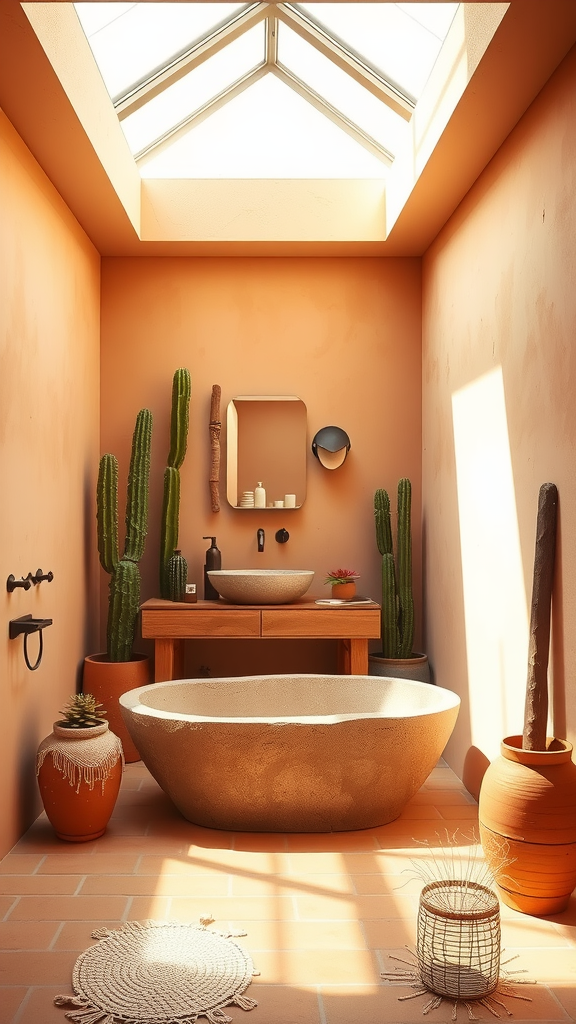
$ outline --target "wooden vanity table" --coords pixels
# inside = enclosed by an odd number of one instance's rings
[[[191,604],[151,598],[141,606],[142,618],[142,636],[155,641],[155,682],[181,678],[184,671],[184,640],[189,639],[239,638],[264,639],[334,639],[338,641],[338,667],[342,674],[368,674],[368,640],[380,637],[380,605],[373,603],[348,607],[344,606],[328,607],[305,599],[286,605],[235,605],[219,601],[201,601]]]

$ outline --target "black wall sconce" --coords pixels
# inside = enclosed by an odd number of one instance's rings
[[[315,456],[326,469],[334,470],[340,467],[345,460],[351,447],[350,437],[343,429],[336,426],[327,426],[319,430],[314,437],[312,443],[312,451]]]

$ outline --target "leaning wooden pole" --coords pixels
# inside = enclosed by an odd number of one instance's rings
[[[522,748],[528,750],[546,750],[546,731],[548,711],[548,670],[550,635],[551,603],[555,556],[558,494],[556,486],[549,482],[541,486],[539,494],[529,641],[528,670]]]
[[[221,389],[220,385],[213,385],[212,389],[209,431],[210,435],[210,472],[209,481],[212,512],[218,512],[220,508],[219,490],[220,468],[220,440],[221,426],[220,411]]]

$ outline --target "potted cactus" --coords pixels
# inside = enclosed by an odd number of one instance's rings
[[[109,730],[108,723],[103,717],[106,713],[92,693],[73,695],[61,713],[62,719],[54,723],[53,731],[39,746],[36,762],[38,782],[46,813],[59,838],[72,842],[84,842],[102,836],[114,808],[119,789],[123,766],[122,745],[119,738]]]
[[[164,488],[161,527],[160,570],[160,597],[171,600],[182,600],[187,577],[187,564],[178,547],[180,491],[180,468],[184,460],[187,448],[191,383],[189,370],[185,368],[178,368],[173,375],[170,438],[170,448],[167,465],[164,475]]]
[[[83,690],[94,694],[106,710],[112,728],[122,740],[126,762],[138,760],[140,756],[124,725],[117,699],[122,693],[151,681],[148,656],[133,653],[133,647],[140,602],[140,575],[138,563],[143,554],[147,530],[148,508],[148,493],[152,416],[150,410],[142,409],[138,414],[133,435],[125,519],[126,528],[123,556],[119,555],[118,534],[118,464],[114,455],[106,454],[101,457],[97,487],[98,550],[102,567],[110,574],[106,653],[85,658]]]
[[[377,545],[382,558],[382,626],[381,630],[382,650],[369,655],[369,674],[414,679],[430,683],[430,673],[427,655],[412,651],[414,631],[414,608],[412,588],[411,497],[411,484],[409,479],[403,477],[398,484],[397,558],[395,562],[392,532],[389,495],[385,489],[377,489],[374,498],[374,508]]]

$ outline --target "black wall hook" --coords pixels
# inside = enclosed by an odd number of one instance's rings
[[[41,569],[37,569],[36,573],[35,575],[29,574],[30,579],[35,585],[39,584],[43,581],[52,582],[54,578],[54,574],[51,570],[47,574],[43,574]]]
[[[27,666],[30,671],[35,671],[39,666],[41,662],[43,653],[43,629],[52,624],[53,619],[44,619],[34,618],[29,614],[9,621],[9,639],[16,639],[20,634],[24,634],[24,658]],[[28,655],[27,645],[28,637],[33,632],[39,632],[39,650],[37,659],[34,665],[31,664]]]
[[[13,574],[10,574],[7,579],[6,588],[8,593],[12,593],[16,588],[22,588],[28,591],[32,585],[30,574],[27,578],[22,577],[19,581]]]

